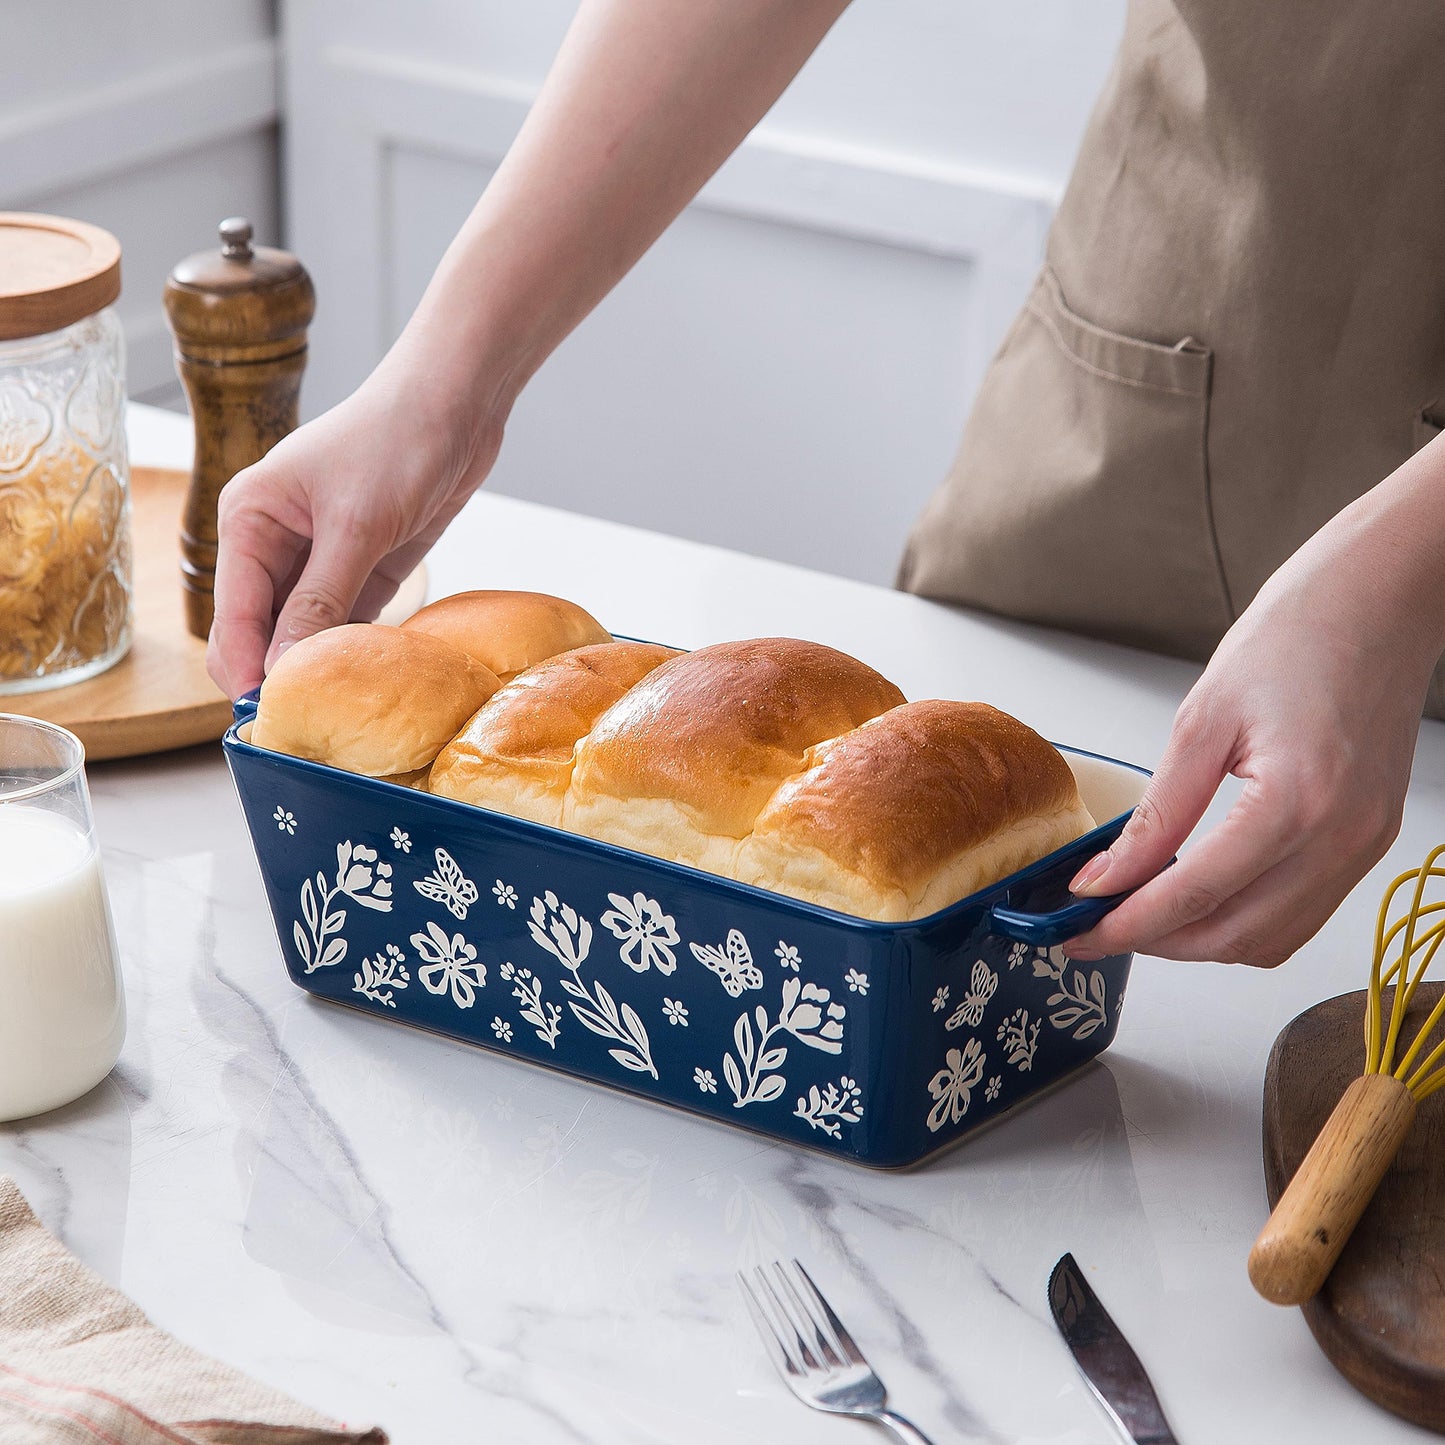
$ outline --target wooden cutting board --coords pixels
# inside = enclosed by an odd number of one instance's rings
[[[0,696],[0,711],[41,718],[68,728],[80,737],[91,761],[146,754],[216,740],[231,723],[231,706],[205,670],[205,643],[189,634],[184,623],[178,571],[180,515],[189,477],[186,472],[138,467],[131,474],[134,593],[134,623],[132,648],[120,662],[97,677],[49,691]],[[424,567],[419,567],[404,582],[380,620],[401,621],[424,603],[427,583]]]
[[[1307,1323],[1327,1357],[1353,1385],[1388,1410],[1438,1433],[1445,1433],[1445,1093],[1423,1101],[1403,1147],[1319,1295],[1302,1308]],[[1364,990],[1324,1001],[1295,1018],[1277,1038],[1266,1069],[1263,1116],[1264,1169],[1269,1205],[1274,1205],[1348,1084],[1363,1071]],[[1445,985],[1421,984],[1400,1037],[1412,1039]]]

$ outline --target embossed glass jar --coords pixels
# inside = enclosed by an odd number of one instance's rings
[[[124,425],[124,344],[120,324],[110,304],[120,292],[120,248],[114,237],[99,228],[63,218],[0,212],[0,694],[32,691],[76,682],[105,670],[123,657],[131,638],[131,560],[129,474]]]

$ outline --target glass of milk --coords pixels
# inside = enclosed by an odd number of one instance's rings
[[[97,849],[80,741],[62,727],[0,712],[0,1122],[51,1110],[84,1094],[111,1071],[124,1037],[125,1008],[114,933]]]

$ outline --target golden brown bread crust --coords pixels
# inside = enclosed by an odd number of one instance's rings
[[[1055,748],[1025,724],[985,703],[930,700],[905,704],[810,750],[803,770],[782,784],[757,816],[755,827],[739,853],[735,873],[739,879],[864,916],[890,921],[925,916],[1070,842],[1093,826],[1067,763]]]
[[[456,594],[427,605],[402,624],[403,630],[431,634],[469,654],[506,682],[533,665],[559,653],[612,640],[610,634],[592,616],[575,603],[546,594],[520,591],[478,590]]]
[[[807,749],[905,701],[899,689],[861,661],[821,644],[786,638],[765,638],[719,644],[677,657],[652,672],[603,715],[579,748],[563,821],[573,831],[726,872],[727,852],[750,831],[757,813],[779,784],[800,768]]]
[[[571,778],[575,745],[588,733],[600,716],[650,671],[679,654],[678,650],[648,643],[608,642],[566,652],[529,668],[487,701],[436,759],[428,786],[433,793],[559,827],[563,802]]]
[[[501,684],[487,668],[438,638],[378,624],[346,624],[302,640],[281,655],[264,681],[250,738],[256,745],[372,776],[389,778],[427,767],[464,722]]]

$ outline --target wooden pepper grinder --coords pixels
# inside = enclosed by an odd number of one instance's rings
[[[307,347],[307,329],[316,308],[311,278],[294,256],[282,250],[253,246],[250,221],[231,217],[220,223],[221,250],[195,253],[176,265],[165,285],[165,308],[175,340],[177,367],[187,393],[195,430],[195,457],[181,528],[181,573],[187,630],[204,639],[211,628],[217,544],[217,507],[221,488],[238,472],[257,461],[298,423],[298,400]]]

